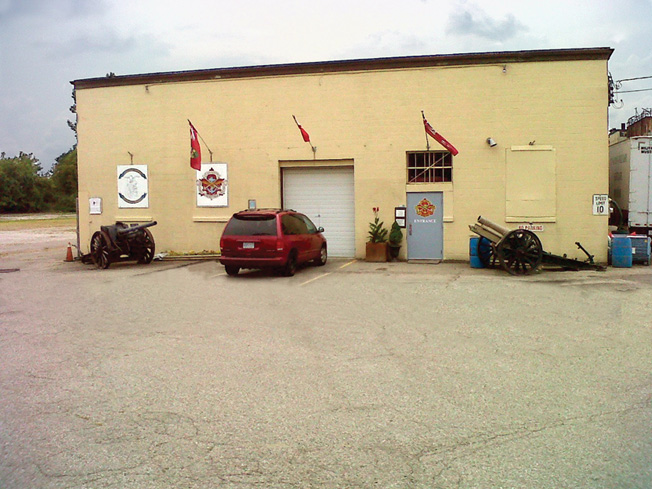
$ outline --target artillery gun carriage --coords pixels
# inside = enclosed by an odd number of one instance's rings
[[[513,275],[530,275],[544,265],[559,267],[565,270],[590,270],[605,271],[605,267],[594,263],[593,256],[578,242],[574,242],[587,256],[587,261],[582,261],[550,253],[545,251],[538,236],[531,231],[524,229],[508,229],[480,216],[475,224],[469,226],[470,230],[480,236],[478,243],[478,257],[486,268],[498,266]]]
[[[153,260],[155,252],[155,241],[148,228],[158,223],[154,221],[132,226],[119,221],[113,225],[103,226],[92,235],[90,246],[90,255],[93,262],[99,269],[108,269],[111,263],[122,261],[135,260],[139,263],[148,264]]]

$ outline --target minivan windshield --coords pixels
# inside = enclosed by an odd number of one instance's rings
[[[232,236],[276,236],[276,221],[275,216],[249,216],[245,217],[235,216],[230,220],[223,233],[223,235]]]

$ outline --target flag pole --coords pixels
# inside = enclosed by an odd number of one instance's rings
[[[315,159],[316,155],[316,147],[312,145],[311,141],[308,139],[309,140],[305,142],[308,142],[313,152],[313,156]],[[295,123],[300,130],[302,129],[301,125],[298,122],[295,116],[293,114],[292,116],[293,118]]]
[[[198,133],[197,133],[199,137],[204,144],[204,145],[209,152],[210,161],[212,164],[213,160],[213,153],[211,149],[208,146],[202,136]]]
[[[426,140],[427,146],[427,151],[429,151],[430,150],[429,143],[428,135],[426,130],[425,129],[425,115],[423,110],[421,111],[423,122],[424,120],[424,132]]]
[[[195,129],[196,133],[199,138],[203,143],[206,148],[209,152],[210,161],[212,164],[213,160],[213,153],[212,151],[203,138],[199,132]],[[188,120],[189,124],[193,125],[192,124],[188,118]]]

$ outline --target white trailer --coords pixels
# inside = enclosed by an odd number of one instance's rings
[[[629,226],[631,230],[642,231],[648,234],[652,233],[652,137],[634,137],[630,139],[631,144],[630,159],[629,186],[628,221]]]
[[[616,140],[612,139],[612,143],[610,147],[610,197],[616,202],[623,212],[629,229],[638,233],[652,235],[652,136],[636,136],[630,138],[620,137]]]

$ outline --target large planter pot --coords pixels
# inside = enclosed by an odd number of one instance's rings
[[[366,261],[371,262],[386,262],[388,258],[387,243],[378,243],[366,242]]]
[[[394,260],[398,259],[399,254],[401,246],[399,244],[398,246],[394,245],[388,245],[389,258],[390,260]]]

